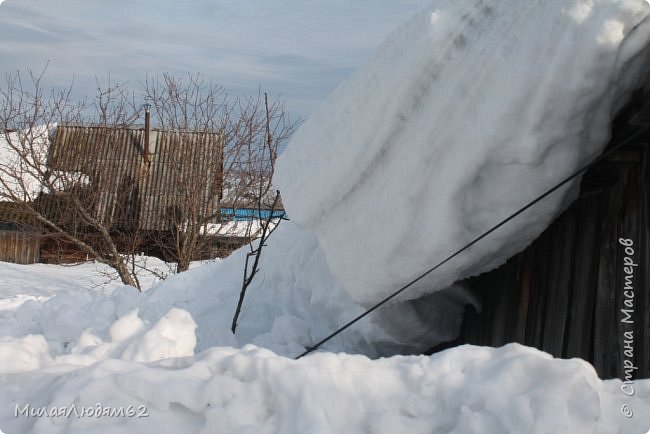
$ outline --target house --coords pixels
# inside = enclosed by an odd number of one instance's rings
[[[96,222],[110,231],[124,252],[143,252],[160,256],[168,255],[169,250],[159,241],[173,242],[170,235],[186,231],[190,224],[211,224],[219,221],[223,174],[223,135],[219,132],[150,129],[148,121],[145,126],[133,127],[58,125],[51,136],[47,156],[47,185],[56,186],[60,191],[43,191],[31,205],[49,219],[77,233],[88,231],[88,242],[93,244],[89,221]],[[40,255],[34,255],[32,260],[53,261],[86,259],[86,254],[82,254],[74,245],[62,237],[43,231],[40,246]],[[82,219],[62,202],[60,192],[73,192],[82,201],[85,214]],[[8,211],[11,207],[5,206],[5,213],[0,207],[0,221],[4,221],[6,227],[15,220]],[[31,226],[32,233],[43,229],[38,226]],[[212,252],[201,252],[209,256]]]

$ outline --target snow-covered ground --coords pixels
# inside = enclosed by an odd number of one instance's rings
[[[498,349],[463,346],[432,356],[398,356],[374,360],[362,355],[326,352],[291,360],[309,343],[356,312],[343,290],[332,285],[333,277],[312,272],[322,268],[324,257],[314,246],[296,246],[296,255],[284,250],[305,233],[287,224],[269,249],[260,280],[250,291],[237,338],[228,332],[241,276],[242,251],[221,262],[204,264],[139,294],[133,287],[95,286],[91,265],[73,267],[0,265],[4,294],[26,294],[34,299],[19,305],[15,303],[0,312],[0,430],[6,433],[121,433],[125,432],[282,433],[336,433],[340,432],[401,433],[645,433],[650,426],[650,380],[636,381],[633,398],[622,393],[620,380],[601,382],[590,365],[580,360],[556,360],[539,351],[514,344]],[[376,337],[376,330],[364,326],[330,345],[330,349],[361,349]],[[619,410],[627,403],[635,415],[627,420]],[[288,266],[285,274],[278,271],[280,261]],[[311,249],[315,256],[298,260]]]
[[[589,366],[580,360],[554,361],[547,355],[516,344],[499,349],[462,347],[431,357],[398,357],[373,361],[361,356],[325,353],[297,361],[279,357],[269,351],[253,347],[242,349],[214,348],[189,359],[180,359],[144,364],[121,360],[106,360],[82,369],[66,366],[39,371],[38,375],[10,377],[4,382],[0,405],[13,413],[17,404],[20,412],[38,411],[42,408],[71,413],[71,417],[5,417],[0,420],[6,432],[66,433],[176,433],[387,433],[564,433],[579,434],[646,433],[648,425],[650,387],[639,388],[635,404],[636,418],[626,419],[620,414],[621,393],[616,382],[602,383]],[[116,412],[130,407],[134,417],[75,417],[85,411]]]
[[[115,289],[123,286],[114,270],[106,265],[90,261],[83,263],[64,265],[55,265],[43,264],[23,265],[8,263],[1,263],[0,296],[0,311],[15,310],[28,300],[43,302],[55,295],[70,293],[74,295],[80,292],[98,292],[110,295]],[[142,290],[146,291],[166,276],[172,273],[174,264],[168,264],[154,257],[137,257],[136,264],[141,270],[138,274]],[[193,262],[191,267],[199,266],[200,262]]]
[[[536,350],[515,345],[494,349],[463,346],[432,356],[377,357],[397,352],[408,353],[454,336],[462,314],[462,304],[472,302],[461,285],[438,292],[460,278],[492,267],[526,245],[572,197],[569,189],[461,257],[460,261],[425,282],[407,300],[376,313],[325,344],[322,352],[296,360],[291,359],[414,276],[598,153],[607,139],[610,117],[650,70],[646,48],[650,40],[650,5],[641,0],[442,0],[400,28],[366,66],[342,86],[296,135],[278,166],[288,214],[297,222],[281,222],[265,248],[259,273],[248,290],[236,336],[229,329],[241,286],[246,249],[170,278],[143,292],[120,285],[99,286],[87,275],[91,265],[65,268],[0,264],[0,429],[6,432],[67,433],[153,432],[412,433],[646,433],[650,427],[650,380],[638,380],[622,389],[620,380],[600,381],[591,366],[580,360],[556,360]]]

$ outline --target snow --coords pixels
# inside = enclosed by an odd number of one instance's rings
[[[0,298],[7,289],[41,297],[0,310],[0,428],[8,433],[165,432],[367,432],[502,433],[506,432],[635,433],[650,425],[650,380],[637,380],[632,400],[621,393],[619,380],[601,382],[590,365],[580,360],[555,360],[545,353],[514,344],[498,349],[463,346],[432,356],[398,356],[376,359],[338,352],[364,352],[373,357],[386,348],[404,350],[410,342],[408,334],[399,340],[369,322],[361,323],[325,345],[330,352],[317,353],[296,361],[291,359],[316,340],[361,312],[327,269],[325,258],[312,234],[288,222],[282,222],[265,248],[260,271],[248,293],[236,336],[229,329],[241,282],[245,247],[224,260],[196,266],[139,294],[135,288],[117,285],[97,286],[88,274],[93,264],[71,267],[44,265],[19,266],[0,262],[0,275],[6,276]],[[33,411],[85,411],[90,408],[108,412],[131,408],[136,414],[145,409],[149,417],[39,417],[15,416],[16,409],[24,410],[27,403]],[[433,322],[449,308],[446,304],[430,304],[433,314],[421,316]],[[637,415],[629,421],[620,415],[619,407],[629,399]],[[420,317],[411,315],[414,325]]]
[[[353,355],[321,353],[296,361],[278,356],[267,350],[249,346],[239,350],[231,348],[213,348],[191,358],[173,359],[144,364],[131,361],[108,359],[81,369],[70,366],[46,369],[37,373],[7,376],[0,397],[0,426],[7,432],[57,433],[180,432],[213,433],[311,433],[356,432],[389,433],[401,432],[458,433],[643,433],[650,423],[650,382],[638,383],[634,418],[627,420],[619,413],[621,395],[620,380],[601,382],[588,364],[579,360],[554,360],[546,354],[514,344],[499,349],[459,347],[431,357],[414,356],[375,360]],[[132,417],[34,417],[14,416],[17,408],[23,411],[28,403],[32,408],[59,409],[99,408],[103,411],[131,406],[139,411]]]
[[[9,263],[2,263],[0,286],[0,316],[2,311],[15,310],[27,301],[31,300],[41,302],[48,300],[55,295],[62,296],[66,294],[76,295],[80,292],[96,291],[109,295],[118,288],[123,286],[119,280],[115,271],[103,264],[92,262],[64,265],[56,265],[42,264],[24,265]],[[173,269],[174,264],[167,264],[155,257],[136,256],[136,264],[141,270],[138,274],[143,290],[147,290],[156,283],[160,281],[160,276],[170,274],[170,265]],[[201,263],[191,263],[192,268]]]
[[[18,131],[0,133],[0,199],[13,201],[15,199],[30,201],[36,200],[40,193],[49,189],[64,190],[73,186],[89,185],[90,181],[89,176],[81,172],[48,170],[46,163],[48,156],[50,142],[57,128],[56,122],[45,125],[32,125]]]
[[[26,200],[34,200],[43,189],[41,181],[46,170],[44,164],[47,160],[47,155],[49,138],[57,124],[51,125],[38,125],[15,132],[0,132],[0,198],[17,197]],[[59,179],[52,179],[53,184],[61,183]]]
[[[124,321],[139,332],[133,332],[134,339],[140,340],[175,307],[189,312],[196,323],[197,352],[215,346],[240,346],[251,343],[271,349],[281,354],[294,355],[303,351],[304,347],[361,311],[350,299],[327,270],[325,260],[314,237],[291,223],[283,222],[274,233],[272,240],[264,250],[259,272],[250,288],[244,304],[236,338],[230,331],[230,325],[241,286],[244,260],[248,251],[245,246],[224,260],[207,263],[180,275],[175,275],[140,294],[135,288],[122,286],[113,281],[109,286],[94,287],[105,277],[98,275],[79,276],[73,281],[68,271],[78,267],[61,267],[55,272],[50,265],[23,266],[2,263],[3,286],[9,299],[21,293],[34,299],[20,303],[16,301],[6,303],[6,309],[0,312],[0,331],[15,337],[31,334],[44,336],[56,355],[68,354],[86,329],[101,340],[103,354],[118,350],[116,344],[125,342],[121,337],[129,334],[119,326],[113,331],[114,321]],[[374,335],[374,328],[368,325],[333,343],[335,350],[362,351],[375,356],[378,350],[370,348],[366,340],[393,342],[382,333]],[[94,267],[89,264],[78,269],[80,273],[89,273]],[[62,282],[70,280],[69,288]],[[192,324],[184,320],[185,328]],[[87,336],[83,340],[95,342]],[[25,278],[29,272],[31,282]],[[50,285],[55,291],[46,290]]]
[[[557,360],[542,352],[513,343],[497,349],[462,346],[431,356],[412,355],[380,356],[413,352],[455,336],[462,317],[462,305],[476,302],[457,279],[490,268],[527,244],[571,198],[571,187],[426,282],[406,300],[383,309],[325,344],[323,351],[293,361],[298,354],[363,311],[364,307],[434,263],[576,167],[598,154],[607,138],[606,124],[646,71],[649,6],[640,1],[617,0],[525,2],[462,0],[439,3],[400,28],[366,66],[342,86],[300,130],[278,165],[287,211],[294,222],[281,221],[264,248],[259,272],[248,290],[235,336],[229,330],[241,286],[246,246],[222,261],[209,262],[161,282],[146,276],[144,292],[114,283],[100,284],[89,275],[95,263],[72,267],[0,264],[0,430],[10,433],[213,432],[531,433],[642,433],[650,427],[650,380],[635,380],[633,397],[623,393],[621,380],[600,381],[592,366],[581,360]],[[620,414],[623,404],[634,410],[631,419]]]
[[[259,236],[264,228],[265,222],[259,219],[252,219],[248,220],[233,220],[220,223],[206,223],[201,229],[201,234],[241,237],[247,238]],[[272,230],[276,225],[277,218],[275,221],[271,221],[267,230]]]
[[[394,32],[364,67],[342,84],[296,133],[278,162],[275,182],[281,190],[285,207],[292,220],[316,233],[332,271],[356,302],[372,305],[447,257],[600,154],[608,139],[610,122],[617,110],[643,82],[650,68],[648,53],[650,6],[641,0],[540,0],[523,2],[519,0],[437,2]],[[574,197],[579,178],[412,287],[402,297],[414,299],[446,287],[459,280],[492,269],[526,247]]]

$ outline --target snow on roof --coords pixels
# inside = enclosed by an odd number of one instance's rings
[[[600,153],[609,138],[611,119],[634,90],[643,85],[650,69],[650,5],[641,0],[618,0],[470,1],[438,1],[395,31],[362,68],[342,84],[296,133],[278,161],[275,182],[282,192],[285,207],[294,221],[312,230],[319,238],[331,269],[355,300],[369,306],[416,277],[504,219]],[[402,294],[404,298],[416,298],[500,265],[535,239],[573,198],[579,178]]]
[[[47,156],[50,134],[57,125],[41,125],[21,131],[12,131],[0,132],[0,181],[0,200],[4,200],[8,197],[12,196],[28,201],[33,200],[44,188],[39,180],[39,174],[46,171],[45,165],[47,160]]]

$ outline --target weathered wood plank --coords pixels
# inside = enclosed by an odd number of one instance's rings
[[[552,255],[547,259],[550,263],[548,282],[545,291],[547,293],[546,304],[547,317],[544,323],[542,349],[552,354],[561,354],[564,342],[568,310],[571,258],[572,260],[573,241],[575,234],[573,212],[566,212],[557,222],[557,230],[549,233],[549,237]]]
[[[641,273],[637,295],[637,306],[640,312],[637,316],[639,323],[637,339],[637,349],[639,372],[639,376],[650,377],[650,235],[650,150],[646,148],[643,152],[641,168],[639,179],[640,185],[640,213],[639,229],[641,236],[641,244],[642,248],[640,256],[640,262],[639,266]]]
[[[548,281],[548,277],[550,273],[548,259],[552,254],[552,250],[550,244],[548,230],[531,247],[537,251],[534,267],[534,278],[532,282],[529,315],[527,320],[525,344],[538,348],[542,348],[543,344],[543,337],[544,325],[546,318],[546,305]]]
[[[619,359],[618,339],[613,335],[617,329],[616,298],[616,271],[618,267],[617,256],[617,243],[618,235],[616,219],[621,209],[623,192],[622,183],[617,183],[608,193],[601,204],[600,214],[604,216],[600,229],[600,243],[601,247],[599,257],[598,276],[596,288],[596,299],[594,319],[594,345],[593,364],[600,375],[610,378],[615,376]]]
[[[21,264],[30,264],[38,262],[40,249],[38,235],[33,233],[20,231],[0,231],[0,261],[11,262]]]
[[[598,259],[600,255],[600,246],[598,242],[598,229],[600,225],[600,216],[597,212],[601,195],[581,199],[576,205],[578,212],[577,219],[580,223],[573,255],[573,281],[569,301],[570,307],[566,333],[566,338],[563,356],[568,358],[577,357],[590,360],[593,353],[593,342],[594,312],[597,275],[594,271],[598,269]]]
[[[637,366],[642,359],[644,343],[640,338],[644,332],[645,315],[643,310],[639,309],[640,298],[643,291],[643,280],[644,269],[637,267],[626,267],[622,259],[631,260],[638,264],[643,264],[644,258],[647,252],[644,252],[644,239],[647,234],[644,229],[645,224],[642,220],[642,204],[643,182],[642,165],[638,165],[627,170],[625,179],[626,185],[621,214],[620,237],[633,242],[629,252],[619,244],[618,249],[620,265],[617,269],[617,288],[616,286],[618,315],[617,334],[620,360],[626,360],[633,363]],[[621,362],[617,368],[617,376],[621,378],[626,375]],[[621,308],[631,311],[631,323],[627,323],[629,312],[623,314]],[[629,348],[633,344],[634,352],[628,352]],[[634,271],[631,276],[627,270]],[[634,335],[625,335],[626,332]]]
[[[519,275],[520,275],[518,288],[520,292],[519,297],[518,322],[515,335],[513,338],[513,342],[525,344],[526,340],[526,328],[528,320],[528,316],[530,307],[530,300],[532,287],[534,259],[535,258],[533,249],[529,249],[521,255],[521,261],[519,264]]]

